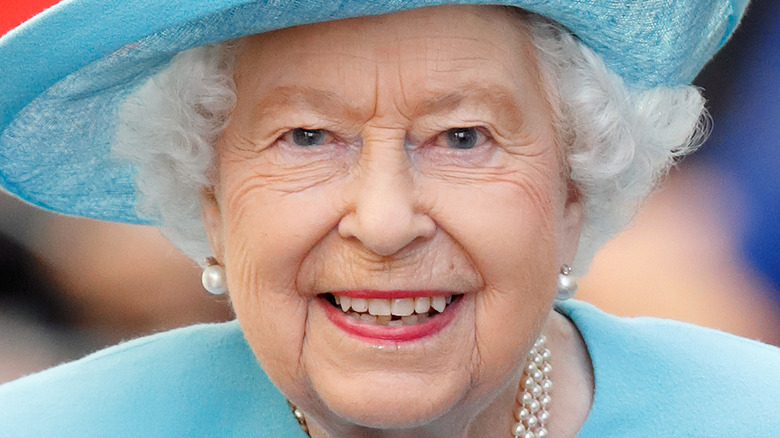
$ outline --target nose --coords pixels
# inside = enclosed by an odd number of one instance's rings
[[[368,251],[381,256],[389,256],[395,254],[416,240],[428,238],[434,234],[436,227],[434,220],[425,212],[420,190],[416,187],[414,172],[405,150],[403,138],[393,139],[384,138],[375,140],[364,138],[364,143],[354,177],[347,192],[348,211],[339,223],[338,230],[342,237],[357,239]]]

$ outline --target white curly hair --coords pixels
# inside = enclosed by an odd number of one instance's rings
[[[584,224],[573,267],[575,274],[584,274],[596,250],[630,222],[638,208],[677,160],[700,146],[709,130],[709,121],[700,91],[692,86],[658,87],[640,90],[632,89],[603,63],[601,58],[559,25],[536,15],[524,13],[520,17],[530,29],[537,51],[543,85],[554,113],[559,144],[563,152],[572,186],[578,190],[584,204]],[[138,213],[161,227],[164,235],[195,261],[201,264],[211,253],[201,215],[199,192],[210,185],[213,172],[213,145],[225,127],[236,99],[232,73],[236,42],[226,42],[180,52],[168,66],[130,96],[122,106],[113,152],[137,165]]]

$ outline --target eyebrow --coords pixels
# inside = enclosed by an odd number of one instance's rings
[[[353,118],[358,116],[359,112],[358,108],[350,105],[346,102],[336,93],[326,90],[303,86],[292,85],[274,88],[266,97],[255,103],[255,109],[258,115],[263,116],[277,110],[279,106],[286,106],[298,108],[312,108],[323,115],[336,118]]]
[[[501,86],[492,86],[488,87],[480,84],[466,84],[457,90],[441,93],[425,100],[416,107],[413,114],[417,116],[432,114],[452,113],[464,104],[475,102],[482,104],[486,107],[491,108],[509,109],[518,114],[522,114],[521,109],[513,92],[510,90]]]
[[[515,115],[518,123],[524,119],[522,108],[518,104],[515,92],[503,86],[495,85],[487,86],[483,84],[461,84],[456,90],[439,93],[434,92],[434,96],[425,99],[412,110],[412,117],[419,117],[429,115],[452,113],[465,104],[477,103],[495,113],[496,117],[506,118]],[[329,118],[351,120],[358,120],[365,115],[365,111],[361,111],[358,107],[345,102],[343,97],[332,91],[305,86],[291,85],[274,88],[265,98],[255,103],[255,110],[258,115],[263,117],[277,111],[280,105],[296,108],[311,108],[322,115]]]

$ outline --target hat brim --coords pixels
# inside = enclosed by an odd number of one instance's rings
[[[606,60],[606,64],[635,89],[689,83],[735,29],[748,0],[684,0],[670,1],[634,0],[521,0],[509,1],[383,0],[251,1],[229,0],[193,1],[184,0],[107,2],[103,0],[65,0],[0,39],[0,186],[34,205],[63,213],[130,223],[148,223],[135,212],[135,171],[130,164],[117,161],[110,154],[117,110],[122,99],[166,65],[175,54],[185,49],[295,25],[360,16],[384,14],[406,9],[443,4],[503,4],[529,10],[561,23]]]

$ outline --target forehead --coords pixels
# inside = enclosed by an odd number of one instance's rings
[[[378,101],[387,96],[398,106],[410,110],[417,109],[421,102],[445,105],[449,99],[455,106],[462,96],[478,99],[493,91],[497,102],[508,96],[525,100],[537,100],[541,97],[536,58],[529,32],[518,14],[509,8],[494,6],[438,6],[379,16],[357,18],[295,27],[247,37],[239,46],[235,71],[239,102],[248,93],[253,100],[267,98],[293,98],[298,90],[319,90],[321,97],[330,97],[358,106],[365,103],[365,96],[374,96]]]

